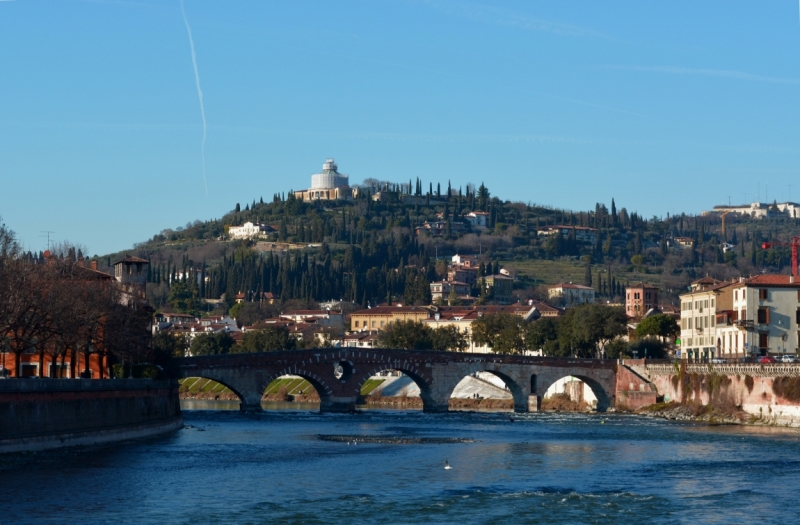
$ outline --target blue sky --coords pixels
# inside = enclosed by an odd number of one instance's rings
[[[501,198],[582,210],[611,201],[649,216],[684,211],[694,213],[728,202],[800,199],[800,133],[800,20],[797,1],[580,1],[340,0],[334,1],[184,0],[193,38],[207,124],[205,187],[201,160],[202,122],[188,35],[178,0],[0,0],[0,214],[29,249],[45,249],[44,229],[55,231],[55,239],[81,243],[97,254],[126,249],[166,228],[220,216],[233,207],[277,192],[305,188],[326,157],[334,157],[354,184],[366,178],[452,182],[453,186],[484,182]]]

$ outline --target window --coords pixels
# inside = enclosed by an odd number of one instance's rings
[[[692,318],[689,318],[688,321],[688,329],[692,330]]]
[[[737,301],[738,301],[738,291],[735,291],[734,294],[734,300]],[[800,299],[800,293],[799,291],[798,299]]]
[[[767,308],[759,308],[757,318],[758,324],[769,324],[769,309]]]
[[[766,289],[759,289],[759,300],[767,300],[768,298],[768,290]]]
[[[376,325],[376,321],[373,320],[371,324],[372,327],[375,327]]]
[[[382,321],[380,323],[380,327],[384,327],[385,323],[386,322]]]
[[[763,349],[767,349],[768,347],[768,333],[759,333],[759,348]]]
[[[746,290],[742,290],[742,300],[745,300],[746,296]]]
[[[712,308],[715,307],[715,300],[713,299],[711,299],[711,306]]]
[[[709,305],[709,301],[706,299],[704,302],[704,307],[707,308],[708,308]]]

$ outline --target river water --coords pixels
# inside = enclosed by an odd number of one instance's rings
[[[357,415],[321,414],[299,405],[273,405],[258,418],[230,410],[184,410],[186,428],[166,436],[97,447],[75,448],[36,454],[0,456],[0,487],[3,497],[0,525],[35,523],[188,524],[227,523],[236,524],[385,522],[390,523],[793,523],[800,515],[796,497],[800,488],[800,434],[789,430],[690,425],[623,415],[524,414],[492,413],[464,412],[434,415],[412,410],[369,410]],[[239,403],[194,402],[193,408],[236,408]],[[443,469],[446,459],[453,469]]]

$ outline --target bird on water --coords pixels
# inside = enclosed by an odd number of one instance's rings
[[[448,461],[446,459],[444,469],[447,470],[452,469],[452,467],[450,466]]]

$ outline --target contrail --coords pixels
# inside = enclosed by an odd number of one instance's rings
[[[199,73],[196,59],[196,55],[190,26],[185,13],[184,4],[183,0],[180,0],[183,19],[187,30],[191,51],[192,62],[194,70],[202,120],[203,128],[203,133],[201,151],[202,166],[204,185],[208,197],[208,188],[206,178],[205,155],[205,147],[207,132],[207,127],[205,113],[204,109],[203,94],[201,89]]]

